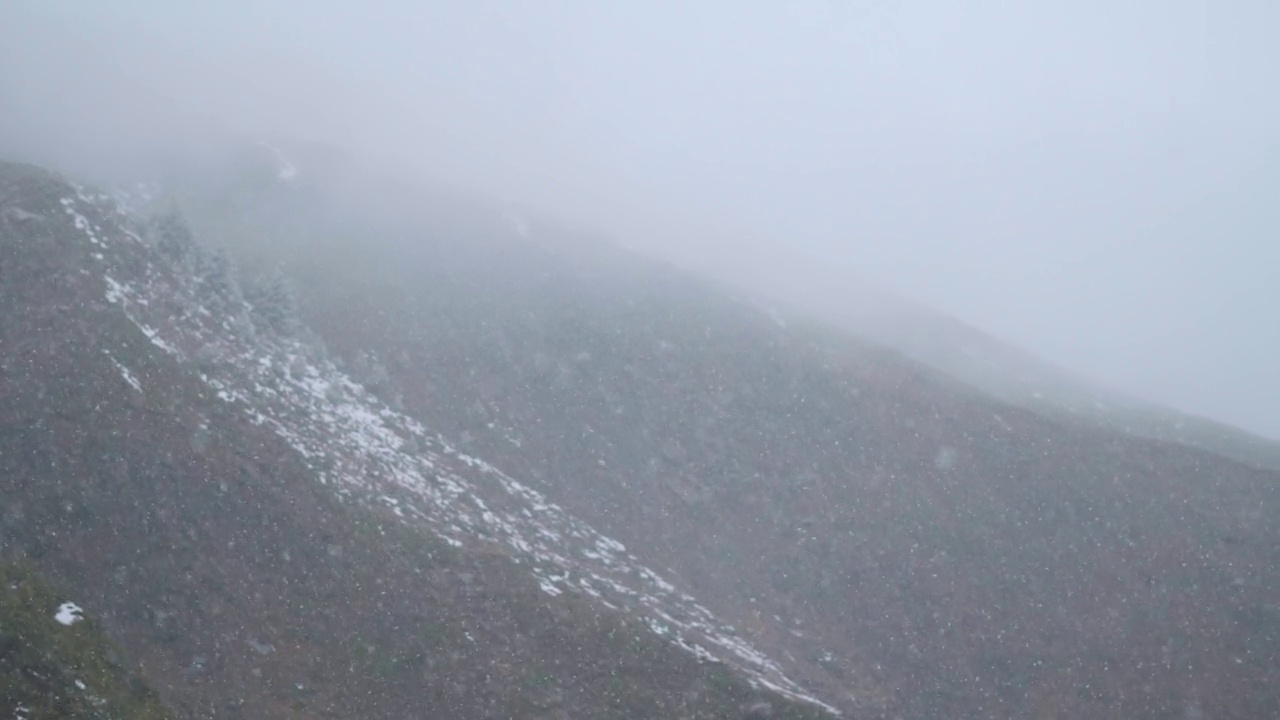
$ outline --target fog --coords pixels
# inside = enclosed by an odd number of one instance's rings
[[[227,2],[188,8],[165,2],[11,2],[0,13],[0,128],[14,143],[65,142],[66,153],[99,151],[85,123],[134,129],[130,140],[144,146],[156,129],[129,108],[146,101],[245,130],[331,143],[391,167],[465,186],[605,230],[633,247],[768,293],[828,308],[860,301],[862,288],[876,287],[931,305],[1062,366],[1158,402],[1280,438],[1280,94],[1277,90],[1279,6],[1268,2],[1128,4],[1093,2],[1007,4],[851,2],[439,3]]]

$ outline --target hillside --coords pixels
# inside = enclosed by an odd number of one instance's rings
[[[131,192],[105,194],[73,186],[31,167],[4,165],[0,302],[15,310],[0,319],[0,475],[16,509],[4,514],[4,554],[25,556],[84,601],[178,716],[403,716],[431,706],[456,717],[819,717],[825,705],[854,717],[1268,717],[1280,707],[1276,472],[1213,453],[1014,407],[881,346],[801,320],[772,315],[696,279],[501,205],[369,179],[331,155],[313,166],[308,155],[248,144],[219,165],[163,177]]]
[[[1277,473],[1201,449],[1119,430],[1110,421],[1014,407],[877,345],[813,324],[772,315],[670,268],[496,205],[379,187],[365,195],[301,168],[299,178],[271,182],[272,160],[247,154],[212,194],[201,188],[178,190],[195,224],[251,266],[281,264],[296,284],[302,315],[344,364],[385,400],[499,467],[520,470],[534,488],[620,541],[741,629],[797,682],[860,717],[952,717],[1261,717],[1277,713],[1277,646]]]
[[[0,555],[24,560],[74,597],[78,608],[118,642],[123,667],[134,667],[176,717],[655,717],[821,717],[826,711],[735,632],[612,540],[485,463],[456,450],[412,419],[381,404],[325,359],[324,348],[273,328],[264,308],[247,305],[230,267],[162,222],[158,229],[129,212],[126,199],[79,187],[30,166],[0,167],[0,395],[0,493],[5,498]],[[14,713],[22,697],[6,697]]]
[[[1280,349],[1277,307],[1280,215],[1257,189],[1279,186],[1280,111],[1264,68],[1280,65],[1280,4],[1144,7],[880,3],[758,4],[721,8],[633,3],[123,4],[0,2],[0,720],[322,720],[1209,720],[1280,719],[1280,441],[1147,402],[1046,360],[1090,366],[1149,394],[1274,430],[1265,398],[1280,388],[1263,355]]]
[[[773,272],[725,272],[710,266],[706,271],[724,279],[740,295],[786,322],[821,321],[839,332],[887,346],[924,365],[952,377],[996,399],[1069,424],[1100,425],[1135,436],[1188,445],[1271,470],[1280,470],[1280,438],[1269,438],[1142,399],[1048,361],[946,313],[838,271],[801,275],[781,269]]]
[[[1239,429],[1137,399],[1054,366],[946,315],[902,301],[888,305],[880,303],[871,311],[848,306],[827,314],[833,324],[896,349],[917,361],[939,369],[1003,401],[1067,422],[1098,424],[1137,436],[1189,445],[1240,461],[1275,470],[1280,469],[1280,441],[1260,437]]]
[[[0,701],[14,720],[51,720],[70,717],[104,720],[123,717],[141,720],[161,720],[168,716],[144,681],[121,665],[118,652],[97,622],[24,563],[4,563],[0,565]]]

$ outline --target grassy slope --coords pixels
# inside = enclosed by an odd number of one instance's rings
[[[54,618],[60,607],[70,596],[53,588],[26,562],[0,562],[0,713],[24,720],[51,720],[58,718],[160,720],[169,716],[154,693],[121,662],[120,655],[99,622],[90,616],[66,626]]]

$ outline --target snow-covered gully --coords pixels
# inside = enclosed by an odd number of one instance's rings
[[[754,684],[840,714],[788,677],[774,660],[764,655],[734,629],[627,551],[623,544],[593,529],[532,489],[480,459],[466,455],[413,419],[383,403],[311,346],[296,338],[255,331],[225,312],[214,313],[200,303],[195,278],[170,266],[140,240],[140,222],[121,209],[128,205],[108,196],[82,192],[61,201],[102,268],[106,299],[126,315],[158,348],[190,366],[217,397],[282,438],[304,458],[320,482],[353,501],[382,504],[404,522],[423,526],[456,546],[495,542],[507,547],[515,561],[527,566],[547,594],[581,593],[608,607],[642,618],[651,630],[705,661],[725,663],[743,672]],[[123,379],[137,392],[147,391],[133,372],[113,358]]]

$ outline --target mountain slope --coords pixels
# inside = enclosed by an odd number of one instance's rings
[[[16,720],[41,720],[71,717],[107,720],[119,717],[155,720],[168,717],[152,691],[136,676],[121,666],[118,653],[99,625],[25,564],[0,562],[0,706]]]
[[[810,311],[826,316],[832,324],[896,349],[919,362],[932,366],[1005,402],[1066,422],[1098,424],[1136,436],[1188,445],[1273,470],[1280,470],[1280,441],[1264,438],[1229,426],[1134,398],[1062,369],[989,336],[979,330],[932,310],[895,298],[879,298],[863,304],[834,302],[818,303],[810,297]]]
[[[792,678],[862,717],[1168,717],[1185,713],[1247,718],[1277,713],[1278,582],[1277,473],[1183,445],[1136,437],[1090,419],[1065,422],[1004,404],[876,346],[812,325],[783,322],[672,270],[496,207],[452,205],[442,219],[439,200],[374,206],[307,180],[247,189],[232,178],[217,197],[187,196],[194,217],[242,257],[283,263],[296,280],[304,316],[342,360],[386,400],[502,467],[521,469],[546,496],[625,543],[750,636]]]
[[[104,624],[178,717],[408,716],[419,713],[456,717],[730,717],[768,712],[777,717],[815,717],[826,713],[795,684],[727,627],[608,538],[372,398],[301,339],[271,331],[217,257],[179,243],[159,242],[113,197],[71,185],[28,166],[0,165],[0,300],[9,311],[0,317],[0,487],[6,502],[0,533],[4,555],[23,556],[74,593],[85,614]]]

